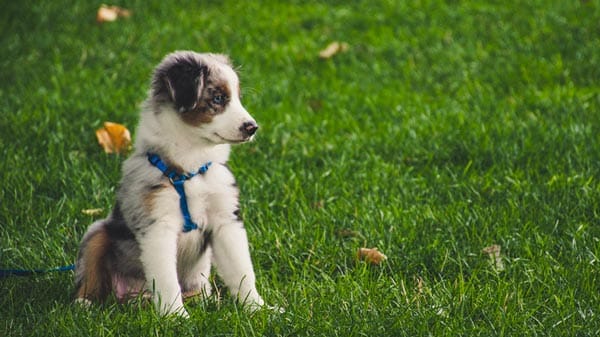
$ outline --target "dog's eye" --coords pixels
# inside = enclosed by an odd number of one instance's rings
[[[216,94],[218,95],[213,96],[212,100],[213,104],[220,105],[224,105],[226,101],[226,96],[221,94]]]

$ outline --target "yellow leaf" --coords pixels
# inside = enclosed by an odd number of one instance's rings
[[[115,21],[119,18],[127,18],[131,16],[131,11],[117,6],[110,6],[102,4],[98,10],[96,19],[98,23],[110,22]]]
[[[387,259],[387,256],[382,253],[376,248],[360,248],[358,252],[358,258],[372,264],[378,265],[379,264],[383,261]]]
[[[103,128],[96,130],[96,136],[100,145],[101,145],[106,153],[117,153],[119,154],[127,152],[131,146],[131,138],[129,130],[124,126],[120,124],[109,122],[105,122]]]
[[[496,244],[489,246],[482,249],[482,252],[486,254],[490,257],[490,261],[496,270],[497,271],[502,271],[505,269],[501,254],[501,246],[497,244]]]
[[[349,47],[348,43],[335,41],[335,42],[330,43],[327,47],[319,52],[319,57],[323,59],[328,59],[332,57],[336,54],[347,51]]]

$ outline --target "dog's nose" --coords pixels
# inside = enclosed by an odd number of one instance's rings
[[[258,128],[258,125],[253,121],[248,121],[250,122],[246,122],[240,127],[240,131],[245,135],[248,137],[249,137],[255,134]]]

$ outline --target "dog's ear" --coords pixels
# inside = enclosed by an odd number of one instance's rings
[[[206,66],[202,65],[193,64],[186,62],[178,62],[171,66],[166,72],[163,78],[164,83],[171,99],[175,105],[177,111],[182,112],[192,110],[196,107],[204,87],[205,77],[208,70]]]

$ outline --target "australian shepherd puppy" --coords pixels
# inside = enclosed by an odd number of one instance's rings
[[[223,55],[180,51],[167,55],[154,71],[148,98],[144,102],[134,144],[135,150],[123,164],[121,181],[117,193],[116,204],[109,217],[95,222],[88,229],[81,242],[76,267],[76,297],[79,302],[102,301],[113,292],[119,300],[145,292],[150,293],[159,313],[188,316],[183,304],[183,297],[189,294],[211,294],[209,275],[213,261],[220,276],[233,296],[254,309],[265,304],[255,288],[255,278],[246,233],[239,214],[238,191],[234,177],[226,164],[230,151],[230,145],[251,141],[259,126],[242,105],[240,99],[239,79],[228,58]]]

